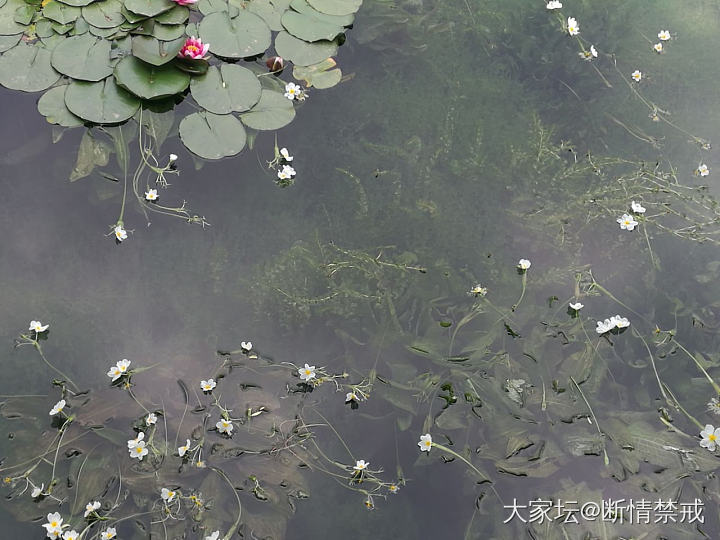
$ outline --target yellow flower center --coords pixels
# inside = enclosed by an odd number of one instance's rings
[[[716,435],[714,434],[710,434],[708,437],[709,440],[712,441],[716,441],[717,439]]]
[[[201,50],[196,46],[194,45],[188,45],[186,48],[186,50],[196,54],[197,53]]]
[[[56,528],[58,525],[57,521],[53,521],[50,523],[51,527],[52,528]]]
[[[136,453],[141,453],[143,449],[141,448],[143,447],[137,446],[136,449]]]

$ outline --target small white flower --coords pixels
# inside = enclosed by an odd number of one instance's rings
[[[249,351],[252,349],[253,345],[251,341],[246,342],[242,341],[244,342],[241,342],[241,348],[245,351]]]
[[[234,426],[231,421],[222,418],[216,423],[216,427],[218,432],[226,434],[231,437]]]
[[[143,441],[145,436],[144,432],[139,432],[136,438],[127,441],[127,445],[129,449],[135,448],[139,443]]]
[[[287,148],[282,148],[281,150],[280,148],[280,153],[284,159],[284,160],[289,162],[293,160],[293,156],[290,156],[288,151]]]
[[[53,408],[49,411],[49,415],[54,416],[62,412],[66,404],[66,400],[62,399],[61,400],[57,402]]]
[[[489,290],[479,284],[477,284],[471,288],[469,292],[469,294],[476,296],[485,296]]]
[[[97,510],[101,507],[101,503],[97,501],[92,501],[86,505],[84,516],[86,518],[93,512]]]
[[[635,70],[631,75],[632,79],[636,82],[640,82],[640,81],[642,78],[642,72],[638,71],[640,70]]]
[[[582,303],[578,302],[574,303],[569,303],[569,307],[574,310],[577,311],[578,311],[584,307],[584,306]]]
[[[157,189],[149,189],[149,190],[145,192],[145,199],[149,201],[156,201],[158,198],[158,194]]]
[[[301,380],[306,381],[310,381],[316,377],[316,372],[315,374],[316,366],[310,366],[306,363],[304,367],[298,369],[299,375]]]
[[[720,428],[715,429],[713,425],[707,424],[704,429],[699,433],[702,439],[699,443],[701,447],[706,447],[709,451],[714,452],[716,449],[720,435]]]
[[[595,49],[594,45],[591,45],[590,47],[590,51],[591,55],[595,58],[597,58],[598,54],[596,49]]]
[[[396,494],[399,490],[400,489],[398,485],[393,483],[388,486],[389,493]]]
[[[107,374],[107,376],[111,377],[112,382],[114,382],[128,371],[128,368],[131,363],[132,362],[124,358],[123,360],[117,362],[115,366],[111,367]]]
[[[638,223],[631,215],[627,214],[622,214],[624,215],[616,220],[619,225],[620,223],[620,228],[623,230],[633,231],[638,224]]]
[[[593,58],[597,58],[598,54],[596,49],[595,49],[594,45],[591,45],[589,50],[585,50],[578,53],[580,57],[587,61],[591,61]]]
[[[296,170],[295,172],[294,168],[289,165],[284,165],[282,171],[284,174],[291,178],[296,175]]]
[[[157,415],[154,413],[149,413],[145,420],[146,425],[150,426],[156,424],[156,423],[158,419]]]
[[[703,177],[709,175],[710,171],[707,165],[705,164],[700,164],[697,169],[696,173]]]
[[[63,520],[59,512],[49,513],[47,516],[47,523],[43,524],[43,527],[46,528],[48,536],[51,536],[51,533],[58,533],[58,534],[62,532],[62,526]],[[58,536],[56,534],[55,538]]]
[[[168,489],[169,488],[162,488],[161,492],[161,496],[163,500],[167,503],[172,502],[176,496],[176,492]]]
[[[40,321],[36,321],[34,320],[30,322],[29,329],[31,331],[35,331],[37,335],[38,334],[44,332],[48,329],[49,325],[43,325]]]
[[[631,209],[634,213],[641,214],[645,213],[647,209],[640,204],[633,200],[632,202],[631,200]]]
[[[64,540],[77,540],[78,538],[79,533],[78,532],[74,530],[64,532],[62,538]]]
[[[579,34],[579,26],[575,18],[571,17],[567,17],[567,30],[569,34],[571,36]]]
[[[606,319],[602,321],[598,320],[596,330],[597,334],[601,335],[607,333],[615,327],[615,323],[609,319]]]
[[[658,34],[658,38],[662,41],[666,41],[671,39],[671,36],[669,31],[665,30],[661,30]]]
[[[420,448],[421,451],[425,451],[429,452],[432,446],[432,439],[431,435],[428,433],[420,436],[420,441],[417,443]]]
[[[121,242],[127,239],[128,235],[125,229],[120,225],[116,225],[114,229],[114,233],[117,240]]]
[[[302,88],[294,83],[291,82],[286,84],[285,88],[285,92],[284,96],[289,99],[292,100],[296,99],[300,94],[302,92]]]
[[[278,170],[277,175],[278,179],[282,180],[286,180],[291,178],[291,177],[284,169],[279,171]]]
[[[186,445],[178,447],[178,453],[180,457],[182,457],[186,454],[190,447],[190,441],[188,438],[186,441]]]
[[[143,457],[148,454],[148,450],[144,441],[139,441],[135,446],[129,449],[129,451],[131,458],[136,458],[142,462]]]
[[[707,405],[707,410],[712,413],[716,415],[720,415],[720,401],[716,398],[711,398]],[[35,497],[35,495],[32,496]]]
[[[116,537],[116,530],[114,527],[110,527],[101,533],[101,539],[104,540],[111,540]]]
[[[205,537],[205,540],[219,540],[220,531],[216,530],[210,535]]]
[[[215,383],[214,379],[210,378],[209,380],[201,380],[201,387],[204,392],[209,392],[213,390],[216,386],[216,381]]]
[[[44,487],[44,483],[42,483],[40,487],[36,486],[35,485],[31,493],[31,498],[35,498],[40,497],[43,493]]]
[[[621,317],[619,315],[615,315],[617,316],[611,317],[611,320],[618,329],[621,329],[626,328],[630,326],[630,322],[627,318]]]
[[[530,268],[531,264],[530,260],[524,259],[520,259],[518,263],[517,267],[522,270],[526,270]]]
[[[550,10],[561,9],[563,6],[561,2],[557,0],[551,0],[546,4],[546,9]]]
[[[369,462],[365,462],[364,460],[356,460],[356,465],[352,468],[357,471],[362,471],[366,469],[369,465]]]
[[[178,158],[179,157],[175,154],[171,153],[169,156],[169,159],[170,163],[175,162]]]
[[[660,42],[657,43],[653,45],[653,50],[658,53],[662,53],[663,51],[663,44]]]
[[[361,401],[361,398],[353,391],[346,393],[346,397],[345,401],[346,403],[354,401],[357,402]]]

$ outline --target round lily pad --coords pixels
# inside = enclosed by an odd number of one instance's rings
[[[60,2],[52,1],[43,8],[42,13],[46,18],[57,22],[61,24],[68,24],[75,21],[81,15],[81,10],[79,7],[69,6]]]
[[[43,94],[39,100],[37,106],[38,110],[46,119],[49,123],[56,124],[65,127],[75,127],[83,124],[83,120],[79,118],[70,112],[65,103],[65,93],[68,85],[62,85],[50,89]]]
[[[26,26],[15,21],[15,13],[17,9],[26,5],[23,0],[7,0],[5,4],[0,7],[0,35],[13,35],[23,33],[26,28]]]
[[[248,9],[262,18],[273,31],[279,31],[283,29],[281,22],[281,15],[288,9],[291,0],[254,0],[248,5]]]
[[[249,111],[240,115],[242,122],[248,127],[259,130],[274,130],[279,129],[290,123],[295,118],[295,112],[292,101],[284,97],[282,93],[265,89],[263,89],[259,102]]]
[[[66,5],[76,7],[82,7],[86,6],[97,0],[56,0]]]
[[[171,61],[175,58],[185,42],[185,38],[180,38],[174,41],[167,42],[158,40],[150,36],[135,36],[132,40],[132,53],[135,57],[152,65],[159,66],[167,63]]]
[[[190,82],[190,75],[170,65],[155,66],[142,61],[132,56],[126,56],[115,66],[114,75],[117,83],[130,92],[143,99],[155,99],[167,97],[183,92],[188,86]]]
[[[0,35],[0,53],[4,52],[14,47],[19,41],[22,36],[21,34],[17,34],[13,35]]]
[[[153,28],[152,35],[158,39],[164,41],[173,41],[185,35],[185,26],[182,24],[176,24],[168,25],[156,23]]]
[[[65,103],[70,112],[87,121],[100,124],[110,124],[123,122],[133,116],[140,106],[140,99],[116,85],[113,77],[108,77],[102,81],[96,82],[75,81],[68,85],[65,94]]]
[[[181,122],[179,128],[180,137],[187,148],[196,155],[208,159],[218,159],[239,153],[246,144],[246,132],[241,122],[231,115],[218,115],[207,112],[198,112],[185,117]]]
[[[97,39],[88,33],[83,35],[66,38],[55,47],[52,54],[52,66],[61,73],[75,79],[89,81],[99,81],[112,73],[112,67],[110,63],[110,54],[111,46],[110,41],[103,39]]]
[[[210,43],[210,51],[215,55],[227,58],[242,58],[264,53],[271,44],[271,31],[265,22],[258,16],[248,11],[242,11],[232,20],[226,12],[215,12],[203,18],[199,25],[200,38],[206,43]]]
[[[278,55],[292,62],[298,66],[307,66],[315,64],[337,54],[338,48],[337,41],[318,41],[311,43],[305,41],[297,38],[282,30],[275,38],[275,49]]]
[[[281,21],[285,29],[294,36],[305,41],[312,42],[323,40],[332,41],[335,37],[344,32],[343,26],[321,20],[308,15],[289,10],[282,17]]]
[[[186,6],[176,5],[173,8],[156,16],[155,21],[162,24],[181,24],[186,22],[189,17],[189,10]]]
[[[193,78],[190,85],[191,93],[196,102],[210,112],[218,114],[246,111],[258,102],[261,96],[261,85],[256,75],[247,68],[231,64],[222,64],[219,69],[215,66],[211,66],[205,75]]]
[[[293,69],[293,77],[298,80],[304,80],[308,87],[312,86],[319,89],[324,89],[332,87],[339,83],[342,77],[342,73],[340,69],[336,67],[336,62],[331,58],[327,58],[321,62],[308,66],[295,66]]]
[[[20,43],[20,44],[6,52],[0,58],[0,84],[9,89],[33,92],[44,90],[50,87],[60,78],[60,74],[55,71],[51,64],[51,51],[36,44],[31,45]]]
[[[318,11],[309,4],[307,0],[292,0],[290,7],[293,10],[299,13],[304,14],[321,21],[340,26],[347,27],[353,24],[355,18],[354,14],[342,15],[331,15]]]
[[[106,29],[112,29],[124,23],[125,19],[121,13],[122,3],[118,0],[102,0],[89,5],[82,8],[82,14],[84,19],[91,25],[97,28]]]
[[[331,15],[345,15],[352,14],[358,11],[362,4],[362,0],[307,0],[312,7],[321,12]]]
[[[136,14],[148,16],[154,16],[172,9],[176,4],[170,0],[125,0],[125,8]]]

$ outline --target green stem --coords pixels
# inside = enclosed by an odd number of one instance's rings
[[[674,340],[675,344],[693,360],[699,369],[705,376],[713,387],[716,393],[720,396],[720,387],[712,378],[705,369],[693,355],[683,346],[678,342]]]
[[[609,458],[606,451],[604,439],[604,435],[599,426],[599,424],[593,410],[592,409],[581,388],[571,375],[570,379],[578,391],[585,403],[589,411],[592,416],[596,429],[603,439],[603,446],[604,462],[607,467],[609,464]]]
[[[525,270],[522,274],[522,289],[521,294],[517,302],[512,306],[511,310],[514,312],[523,300],[526,289],[527,277],[527,271]]]
[[[435,447],[456,457],[462,461],[467,465],[486,482],[489,482],[492,490],[499,500],[504,504],[503,500],[495,488],[492,481],[486,474],[481,471],[462,455],[447,447],[441,444],[435,442],[431,442],[432,446]]]

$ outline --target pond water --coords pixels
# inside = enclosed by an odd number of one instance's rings
[[[6,478],[0,515],[4,538],[43,538],[46,515],[57,510],[74,529],[82,531],[84,505],[94,499],[103,505],[83,538],[95,538],[112,525],[120,538],[204,538],[219,529],[221,538],[526,538],[718,538],[720,491],[714,442],[700,430],[717,421],[719,388],[720,262],[716,139],[720,122],[718,5],[708,1],[566,1],[554,11],[544,1],[366,0],[336,57],[345,78],[330,90],[309,89],[293,123],[276,132],[277,146],[289,148],[297,175],[292,186],[279,187],[274,168],[275,134],[262,132],[240,155],[213,162],[192,157],[173,130],[158,151],[161,161],[177,153],[176,170],[159,199],[205,217],[207,227],[155,213],[144,214],[131,196],[121,219],[130,235],[121,243],[111,236],[123,201],[124,172],[115,155],[86,177],[69,182],[86,129],[51,126],[36,111],[37,94],[3,90],[0,281],[4,297],[0,317],[3,375],[0,379],[0,476]],[[146,429],[157,437],[157,461],[128,458],[125,442]],[[109,386],[108,369],[123,358],[132,361],[131,389]],[[75,421],[64,431],[46,413],[63,396]],[[131,174],[139,162],[136,122],[126,123]],[[236,424],[232,440],[215,429],[223,407]],[[315,383],[297,378],[304,365],[316,366]],[[164,412],[156,428],[141,425],[150,411]],[[174,108],[175,122],[195,109],[187,101]],[[26,480],[49,487],[34,500]],[[38,334],[25,330],[32,319],[50,326]],[[426,454],[417,445],[428,432],[435,444]],[[202,394],[200,380],[217,379],[213,393]],[[181,494],[173,501],[162,501],[163,486]],[[155,177],[144,171],[139,186],[153,188]],[[568,16],[576,18],[581,33],[570,36]],[[369,462],[368,473],[352,469],[360,459]],[[185,462],[175,449],[190,441]]]

